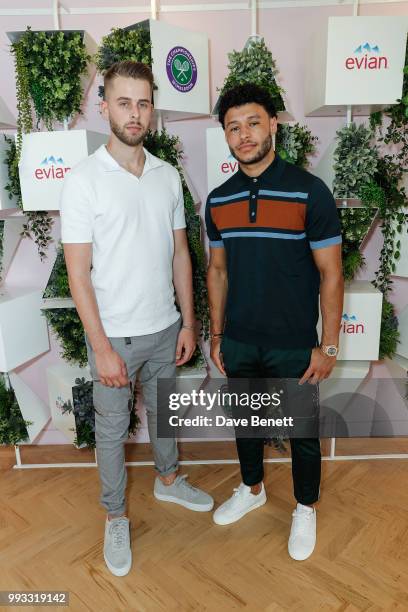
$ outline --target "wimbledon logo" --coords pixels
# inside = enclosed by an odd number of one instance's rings
[[[191,53],[184,47],[179,46],[171,49],[167,55],[166,66],[167,75],[172,86],[179,92],[186,93],[192,90],[196,83],[197,79],[197,68],[195,60]]]
[[[64,160],[60,157],[49,156],[43,159],[40,164],[41,167],[35,169],[34,174],[35,178],[39,180],[48,179],[63,179],[67,171],[71,169],[70,167],[64,167]]]
[[[371,45],[367,42],[358,46],[354,51],[355,57],[347,57],[345,61],[345,67],[349,70],[373,70],[388,69],[388,61],[387,57],[379,55],[380,49],[378,45]]]
[[[364,327],[363,323],[357,323],[357,319],[356,315],[349,315],[345,312],[342,316],[342,320],[340,328],[341,332],[345,334],[364,334]]]

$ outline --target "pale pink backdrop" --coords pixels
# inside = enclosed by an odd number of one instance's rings
[[[279,69],[279,81],[285,90],[289,107],[296,121],[307,125],[319,139],[317,153],[311,165],[316,164],[320,156],[335,135],[336,130],[344,124],[345,118],[305,118],[303,112],[304,64],[305,50],[309,40],[319,29],[324,27],[329,16],[344,16],[353,14],[351,5],[336,6],[311,6],[307,8],[286,8],[266,9],[259,11],[259,33],[264,36]],[[224,11],[162,13],[158,16],[163,21],[195,31],[206,32],[209,38],[211,103],[215,103],[217,96],[216,88],[220,87],[227,72],[227,53],[234,49],[241,50],[251,32],[250,10],[222,10]],[[212,119],[198,119],[168,124],[167,129],[181,138],[185,154],[185,166],[204,204],[207,193],[205,129],[218,124]],[[6,31],[24,30],[28,24],[34,29],[53,29],[52,16],[38,16],[0,16],[0,69],[1,95],[14,113],[16,108],[15,84],[13,62],[8,50],[9,43]],[[18,251],[6,280],[12,286],[45,286],[54,260],[55,244],[51,246],[49,259],[41,264],[34,244],[25,239]],[[120,27],[148,18],[149,12],[126,14],[75,15],[61,16],[61,28],[66,29],[85,29],[98,42],[113,26]],[[19,373],[44,402],[48,402],[46,382],[46,368],[60,362],[58,342],[51,337],[51,351],[19,369]],[[91,89],[85,105],[85,116],[78,121],[76,127],[107,132],[107,126],[98,114],[97,79]],[[358,278],[372,280],[381,246],[381,234],[377,227],[367,242],[364,252],[368,265]],[[403,3],[361,4],[359,15],[408,15],[408,1]],[[395,278],[392,297],[398,312],[408,303],[408,279]],[[29,9],[51,8],[51,1],[32,2],[21,0],[15,2],[0,0],[0,10],[23,8]],[[88,0],[84,2],[63,0],[66,7],[94,7],[127,6],[129,2],[114,3],[110,0]],[[64,437],[49,425],[37,439],[38,443],[65,443]],[[59,239],[59,218],[55,218],[54,239]],[[145,441],[147,432],[143,429],[137,436],[137,440]],[[184,3],[180,1],[171,0],[172,5]],[[168,3],[161,2],[162,8]]]

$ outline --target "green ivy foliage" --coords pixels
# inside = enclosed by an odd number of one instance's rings
[[[102,74],[115,62],[129,60],[140,62],[152,66],[152,56],[151,51],[152,47],[149,29],[141,25],[136,25],[134,29],[118,28],[112,28],[110,34],[103,37],[95,59],[95,61],[98,71]],[[103,98],[103,85],[99,89],[99,96]]]
[[[84,367],[88,362],[83,326],[75,308],[58,308],[54,309],[47,309],[43,311],[49,325],[59,340],[62,349],[61,354],[62,358],[68,362]]]
[[[234,51],[228,54],[229,63],[228,68],[229,72],[220,91],[221,96],[227,90],[238,85],[248,82],[255,83],[267,89],[272,97],[277,111],[281,111],[285,110],[284,102],[282,96],[283,90],[277,83],[275,78],[277,73],[276,64],[271,53],[267,47],[263,38],[259,40],[253,39],[248,46],[241,51]]]
[[[308,156],[314,153],[316,148],[316,144],[318,137],[312,135],[311,131],[305,126],[304,127],[297,123],[293,125],[285,124],[278,124],[278,128],[276,136],[276,149],[281,158],[291,163],[299,166],[305,168],[309,165]]]
[[[399,337],[398,324],[398,320],[395,314],[393,304],[384,297],[382,307],[381,328],[380,337],[379,358],[383,359],[386,357],[391,357],[396,353]]]
[[[68,276],[65,261],[63,249],[61,243],[58,246],[56,259],[47,285],[43,295],[44,298],[70,298],[71,296],[68,280]]]
[[[88,54],[81,33],[60,31],[50,32],[33,32],[29,26],[19,40],[11,44],[11,52],[18,56],[17,71],[17,81],[21,81],[24,89],[19,92],[24,95],[21,101],[27,113],[29,101],[27,94],[32,101],[37,119],[37,123],[43,121],[47,128],[51,131],[53,122],[57,121],[61,122],[76,114],[81,112],[81,104],[83,93],[81,81],[81,76],[87,74],[87,65],[91,58]]]
[[[334,165],[335,177],[333,183],[333,191],[336,198],[358,198],[361,189],[372,180],[376,172],[377,168],[378,153],[376,148],[372,146],[371,142],[373,135],[372,131],[363,124],[357,126],[354,122],[349,125],[342,128],[336,132],[338,142],[334,155]]]
[[[15,445],[21,442],[28,440],[28,434],[27,427],[33,422],[24,420],[14,392],[12,388],[7,388],[3,378],[0,374],[0,444]]]
[[[345,280],[349,281],[353,279],[360,268],[364,266],[365,262],[364,256],[359,250],[362,242],[369,230],[376,214],[376,208],[363,207],[365,208],[350,208],[338,209],[342,231],[342,248],[343,270]]]

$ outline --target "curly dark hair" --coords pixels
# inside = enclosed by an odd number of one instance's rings
[[[244,83],[227,90],[221,96],[219,101],[218,118],[223,128],[225,128],[224,123],[225,116],[228,110],[233,107],[239,107],[245,104],[252,103],[256,103],[263,107],[270,117],[276,117],[276,109],[272,97],[266,89],[254,83]]]

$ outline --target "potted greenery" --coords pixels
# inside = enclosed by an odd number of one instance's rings
[[[315,147],[318,137],[312,135],[311,131],[305,126],[301,126],[298,122],[293,125],[279,123],[276,137],[276,150],[282,158],[289,162],[304,168],[308,168],[309,162],[308,157],[315,152]]]
[[[277,112],[285,111],[285,105],[282,95],[284,91],[278,84],[276,80],[277,72],[276,63],[263,38],[256,36],[250,37],[242,51],[233,51],[228,54],[229,63],[228,68],[229,72],[220,90],[220,96],[227,90],[235,86],[248,82],[255,83],[266,88],[272,97]],[[218,113],[218,100],[213,111],[213,115]]]
[[[64,152],[60,150],[51,151],[48,149],[61,148],[53,143],[52,131],[55,124],[65,122],[66,126],[70,120],[80,113],[90,58],[89,50],[95,50],[95,45],[84,31],[32,31],[29,26],[26,31],[8,33],[11,43],[11,52],[14,56],[16,75],[18,116],[17,125],[16,148],[11,150],[8,157],[9,175],[9,193],[17,198],[19,205],[27,210],[27,219],[24,235],[35,237],[41,259],[46,256],[46,249],[51,239],[52,218],[44,210],[57,208],[58,195],[52,192],[61,184],[55,179],[68,169]],[[38,172],[42,169],[47,157],[46,180],[40,182]],[[41,190],[40,204],[30,205],[36,198],[36,190]],[[49,132],[38,132],[40,124],[44,126]],[[54,162],[58,167],[58,171],[54,173]],[[31,144],[31,139],[35,139],[36,147]],[[25,151],[30,142],[30,151]],[[46,204],[52,199],[52,205]]]
[[[3,375],[0,375],[0,444],[7,445],[16,445],[29,439],[27,428],[33,422],[24,420],[14,391],[10,385],[6,385]]]

